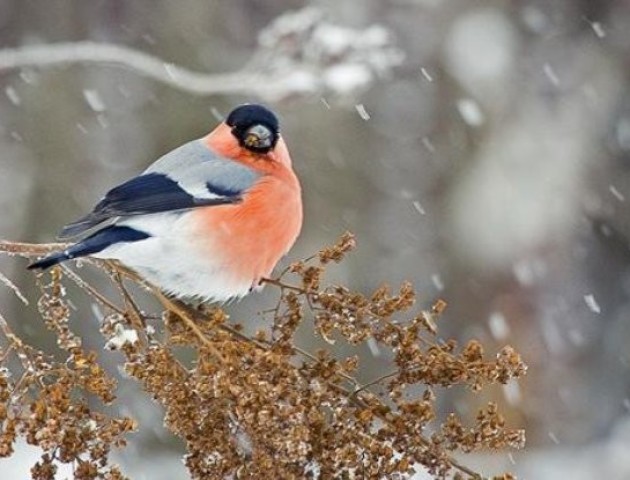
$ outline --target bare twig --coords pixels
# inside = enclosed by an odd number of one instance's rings
[[[119,272],[113,272],[112,277],[120,292],[125,303],[128,319],[132,326],[141,334],[147,335],[146,321],[139,308],[126,288],[124,284],[124,280]]]
[[[165,296],[157,287],[154,286],[153,293],[162,304],[165,309],[177,315],[197,337],[203,345],[207,347],[212,354],[223,363],[225,363],[225,359],[211,340],[209,340],[190,315],[174,301]]]
[[[0,282],[7,286],[20,300],[25,305],[29,305],[28,301],[22,293],[20,289],[7,277],[0,271]]]
[[[0,252],[5,252],[11,254],[17,254],[26,257],[30,257],[39,255],[43,255],[66,248],[70,244],[64,243],[56,243],[36,244],[20,242],[13,242],[0,240]]]
[[[79,287],[87,292],[87,293],[104,306],[119,314],[124,315],[125,311],[116,305],[100,293],[93,287],[76,273],[66,265],[62,264],[60,266],[66,275],[68,277]]]
[[[278,287],[282,290],[290,290],[299,293],[303,294],[307,292],[303,288],[293,285],[282,282],[279,277],[277,278],[262,278],[260,281],[261,285],[263,283],[273,285]]]
[[[386,379],[394,377],[399,374],[398,370],[387,374],[383,375],[360,386],[352,392],[352,396],[355,396],[373,386],[378,384]]]

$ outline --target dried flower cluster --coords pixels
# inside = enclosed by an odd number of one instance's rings
[[[507,346],[492,358],[487,358],[480,343],[474,340],[460,348],[454,341],[442,342],[437,337],[436,321],[446,305],[439,300],[431,310],[408,314],[415,302],[414,289],[406,283],[394,294],[386,286],[367,296],[340,286],[322,286],[326,265],[340,261],[356,245],[353,237],[346,233],[337,244],[302,262],[294,263],[277,278],[265,281],[280,292],[276,306],[265,313],[273,322],[273,328],[248,338],[220,309],[203,306],[194,309],[146,285],[165,307],[160,318],[139,310],[127,287],[130,282],[144,283],[132,273],[111,262],[93,262],[110,275],[122,296],[115,301],[102,296],[65,265],[39,277],[42,294],[38,305],[45,326],[54,332],[67,358],[58,361],[19,340],[0,316],[0,326],[6,345],[0,353],[0,456],[10,456],[17,436],[42,449],[42,458],[32,469],[33,479],[53,479],[58,462],[73,464],[76,479],[123,478],[118,469],[107,461],[111,447],[124,447],[125,435],[136,427],[132,419],[114,418],[88,408],[86,397],[95,395],[105,403],[114,402],[114,383],[97,364],[95,354],[83,351],[80,340],[68,327],[69,310],[61,281],[72,280],[108,312],[100,327],[108,346],[125,354],[125,368],[164,409],[166,427],[186,443],[186,463],[192,478],[260,478],[267,474],[280,478],[405,478],[422,466],[438,478],[481,479],[480,475],[454,460],[451,454],[482,449],[520,448],[524,442],[523,431],[508,428],[493,402],[479,413],[473,426],[467,426],[453,413],[440,423],[436,413],[436,397],[445,386],[466,385],[473,391],[522,376],[526,368],[517,353]],[[337,358],[325,349],[311,354],[294,345],[297,327],[313,324],[314,332],[330,343],[344,341],[354,345],[370,341],[391,354],[393,372],[362,384],[355,378],[361,367],[358,357]],[[30,256],[43,253],[46,247],[0,242],[0,251]],[[183,345],[194,352],[194,364],[184,364],[176,353]]]
[[[132,418],[113,418],[88,406],[88,398],[96,396],[106,405],[115,400],[113,392],[116,384],[97,363],[95,354],[82,349],[80,339],[70,331],[67,324],[69,309],[63,298],[60,270],[55,270],[49,284],[41,287],[45,290],[38,304],[45,326],[55,333],[59,347],[66,353],[62,362],[21,341],[12,331],[6,319],[0,315],[0,338],[6,342],[0,349],[0,457],[12,456],[16,439],[22,436],[29,444],[40,447],[43,453],[40,461],[31,468],[33,480],[49,480],[55,478],[58,463],[73,464],[76,479],[106,478],[112,480],[124,478],[116,466],[109,463],[108,458],[111,449],[125,446],[125,435],[136,428]]]

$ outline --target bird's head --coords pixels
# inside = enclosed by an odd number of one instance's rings
[[[275,114],[264,106],[255,104],[244,104],[234,109],[225,120],[204,138],[204,142],[209,149],[222,156],[248,165],[254,169],[267,172],[277,169],[279,164],[291,168],[291,159],[287,147],[279,131],[279,123]]]
[[[262,105],[252,104],[245,104],[234,109],[228,116],[225,122],[227,126],[231,128],[231,133],[238,142],[240,146],[252,152],[262,154],[268,153],[274,149],[279,139],[279,123],[277,118],[274,113]]]

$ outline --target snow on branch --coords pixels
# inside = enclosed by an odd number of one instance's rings
[[[194,72],[179,66],[171,64],[151,55],[123,46],[85,41],[87,42],[63,43],[48,45],[33,45],[10,49],[0,50],[0,70],[18,69],[28,67],[44,67],[83,63],[93,63],[116,64],[133,70],[138,73],[176,88],[197,94],[206,95],[218,93],[233,92],[243,87],[241,74],[206,74]]]
[[[320,10],[312,7],[282,15],[259,33],[258,48],[248,63],[241,69],[232,73],[206,73],[193,71],[155,56],[125,46],[87,41],[44,45],[31,45],[0,50],[0,71],[91,63],[120,66],[179,90],[202,96],[239,93],[255,95],[268,100],[278,100],[294,96],[311,95],[329,95],[333,97],[353,96],[364,91],[379,78],[386,76],[403,61],[404,55],[394,46],[391,34],[386,28],[377,25],[361,30],[340,26],[329,22]]]

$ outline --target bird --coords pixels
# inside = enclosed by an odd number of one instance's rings
[[[44,270],[62,262],[87,256],[118,261],[167,294],[177,297],[214,302],[224,302],[242,297],[260,286],[261,280],[269,276],[277,263],[293,246],[301,230],[303,219],[301,184],[293,168],[288,148],[281,134],[278,118],[269,108],[258,104],[244,104],[237,107],[206,136],[189,142],[165,154],[137,176],[109,190],[89,214],[63,227],[58,236],[60,240],[74,240],[71,245],[30,264],[27,269]]]

